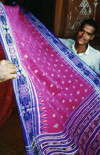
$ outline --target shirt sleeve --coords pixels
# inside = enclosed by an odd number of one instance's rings
[[[98,57],[95,61],[95,62],[93,66],[93,70],[99,74],[100,74],[100,57]]]
[[[67,43],[68,39],[59,38],[59,39],[65,46]]]

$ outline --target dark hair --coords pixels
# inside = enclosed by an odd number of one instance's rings
[[[88,25],[93,27],[94,28],[95,28],[94,34],[96,34],[98,27],[96,21],[95,21],[92,19],[87,19],[83,21],[80,27],[81,28],[85,25],[83,24],[88,24]]]

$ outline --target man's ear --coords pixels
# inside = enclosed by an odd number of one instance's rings
[[[96,35],[92,35],[91,39],[89,40],[93,40],[95,36]]]

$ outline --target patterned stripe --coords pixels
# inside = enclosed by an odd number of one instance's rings
[[[84,155],[87,154],[88,150],[88,149],[91,145],[93,142],[93,141],[97,135],[98,133],[99,131],[100,133],[100,125],[98,125],[92,134],[89,138],[88,143],[87,141],[86,146],[84,151]],[[96,147],[96,150],[97,152],[100,148],[100,146],[98,146],[97,145],[98,149]],[[99,143],[97,144],[99,145]],[[100,111],[99,112],[100,114]]]
[[[40,71],[40,64],[38,65],[38,69],[33,66],[31,67],[35,68],[34,74],[31,74],[31,70],[28,70],[29,74],[25,76],[25,71],[23,67],[21,67],[25,65],[19,65],[20,61],[17,54],[14,42],[12,38],[12,34],[8,35],[8,30],[11,31],[9,27],[5,32],[5,26],[8,22],[2,6],[0,4],[1,12],[0,18],[1,22],[1,31],[0,29],[1,35],[2,43],[5,48],[6,55],[16,64],[18,71],[17,73],[19,77],[15,80],[13,80],[13,83],[17,99],[20,117],[23,129],[24,136],[26,147],[27,155],[38,154],[42,155],[43,154],[72,154],[76,152],[82,155],[85,151],[86,154],[91,155],[90,151],[94,152],[98,151],[99,147],[94,151],[95,144],[95,140],[99,134],[99,127],[100,129],[99,123],[100,117],[99,119],[100,103],[100,90],[95,86],[100,86],[100,80],[96,77],[89,80],[89,76],[92,74],[90,70],[85,68],[84,64],[81,65],[82,69],[81,67],[76,65],[77,61],[73,62],[74,56],[68,49],[63,47],[54,35],[52,35],[34,16],[30,16],[26,12],[29,19],[31,17],[33,21],[28,26],[32,27],[35,25],[34,31],[32,32],[36,32],[37,42],[41,44],[46,43],[40,48],[46,47],[41,51],[44,52],[49,46],[50,48],[48,52],[56,58],[51,60],[59,59],[63,66],[64,61],[63,72],[64,67],[70,71],[65,74],[69,77],[66,77],[66,81],[67,87],[63,87],[62,79],[57,78],[62,82],[56,86],[60,87],[56,93],[52,92],[54,82],[50,83],[50,100],[45,100],[45,98],[49,96],[44,94],[41,95],[41,92],[37,85],[36,85],[38,77],[42,78],[43,83],[40,87],[45,85],[44,76],[42,77],[42,71]],[[52,105],[49,103],[51,99],[59,98],[59,100],[66,97],[62,95],[62,98],[59,97],[60,93],[58,92],[66,90],[70,87],[70,91],[66,91],[66,95],[72,95],[72,90],[70,86],[79,86],[77,78],[81,80],[79,81],[80,85],[83,81],[85,89],[80,87],[83,93],[87,94],[87,96],[83,97],[81,91],[77,91],[77,98],[84,97],[84,99],[85,100],[80,99],[80,104],[71,114],[68,119],[64,115],[65,119],[64,120],[59,117],[60,113],[53,113],[54,117],[48,119],[51,119],[47,122],[46,122],[51,112],[50,110],[51,106],[53,110],[57,108],[62,108],[64,101],[59,102],[59,107],[55,101],[50,103],[54,104]],[[34,62],[30,58],[30,62],[28,62],[27,55],[25,55],[25,61],[30,64]],[[36,81],[32,80],[29,75],[34,75],[36,76]],[[58,123],[62,127],[58,130],[62,132],[57,132],[57,127]],[[76,82],[74,79],[72,84],[70,79],[72,78],[77,77]],[[70,108],[71,104],[70,100],[66,100],[66,104],[68,103]],[[44,128],[48,125],[49,128],[52,128],[52,130],[47,130]],[[11,53],[11,48],[15,49],[15,53]],[[23,15],[22,17],[24,18],[26,23],[26,17]],[[52,124],[53,118],[55,121],[53,125]],[[50,133],[45,133],[45,131],[50,131]],[[56,73],[59,73],[59,67],[58,69]],[[75,91],[73,87],[74,92],[72,98],[74,96]],[[37,56],[37,52],[33,55]],[[39,70],[41,74],[38,74],[38,71]],[[56,114],[58,119],[55,119]],[[45,63],[49,66],[51,64]],[[46,119],[46,112],[48,117]],[[22,41],[22,47],[24,43]],[[52,77],[50,75],[49,79]],[[55,125],[55,128],[52,127]],[[63,108],[62,114],[64,110]],[[44,53],[47,54],[47,52]]]

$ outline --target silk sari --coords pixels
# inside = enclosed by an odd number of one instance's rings
[[[60,42],[58,38],[47,29],[36,17],[26,10],[22,8],[17,5],[13,7],[9,6],[3,6],[0,2],[0,32],[1,42],[6,55],[6,58],[12,61],[12,63],[16,64],[17,70],[17,78],[12,81],[16,99],[18,110],[23,132],[25,143],[27,155],[52,155],[50,154],[59,155],[70,154],[91,155],[95,155],[100,153],[100,91],[99,89],[100,85],[100,81],[95,72],[81,60],[71,51]]]

